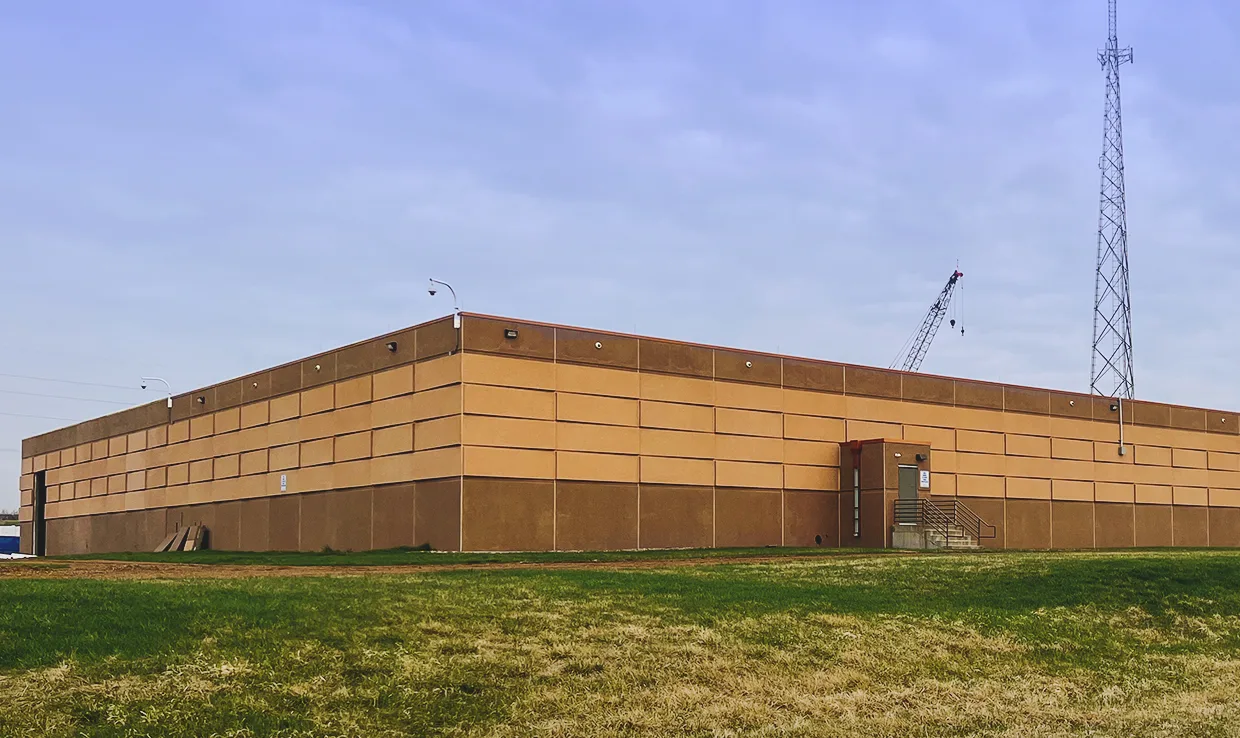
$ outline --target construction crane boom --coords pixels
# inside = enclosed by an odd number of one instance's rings
[[[900,354],[892,364],[890,368],[900,367],[903,371],[918,372],[921,365],[935,336],[947,314],[950,303],[958,283],[964,275],[957,268],[952,274],[936,300],[930,308],[919,329],[906,343]],[[955,328],[957,320],[951,319],[951,325]],[[961,334],[964,330],[962,325]]]

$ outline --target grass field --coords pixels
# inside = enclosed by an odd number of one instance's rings
[[[593,552],[522,552],[518,553],[446,552],[404,548],[368,551],[274,552],[240,552],[208,550],[160,553],[140,552],[62,556],[55,559],[67,561],[109,560],[116,561],[288,566],[419,566],[535,563],[651,562],[708,559],[726,559],[848,556],[863,553],[870,555],[903,555],[907,553],[892,549],[784,548],[750,548],[597,551]]]
[[[1142,551],[1121,553],[1005,553],[968,555],[832,556],[779,560],[591,565],[550,569],[476,568],[343,576],[243,577],[228,579],[0,579],[0,736],[393,736],[397,735],[692,736],[769,735],[842,736],[1240,736],[1240,551]]]

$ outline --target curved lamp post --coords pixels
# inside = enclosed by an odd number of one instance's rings
[[[440,285],[447,288],[451,294],[453,299],[453,327],[459,329],[460,327],[460,308],[456,293],[450,284],[431,278],[429,281],[429,287],[428,291],[431,296],[435,296],[437,292],[436,285]]]
[[[167,397],[167,406],[170,410],[173,405],[173,399],[170,384],[164,379],[156,377],[141,377],[141,388],[145,390],[149,382],[159,382],[165,385]]]

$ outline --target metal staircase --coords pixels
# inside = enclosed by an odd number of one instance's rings
[[[892,541],[893,547],[904,548],[961,550],[975,550],[981,547],[980,540],[996,538],[996,530],[956,498],[932,499],[926,498],[896,500]]]

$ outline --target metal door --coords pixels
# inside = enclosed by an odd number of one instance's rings
[[[902,465],[898,467],[898,499],[903,500],[912,500],[918,498],[919,467],[915,466],[908,466]]]

